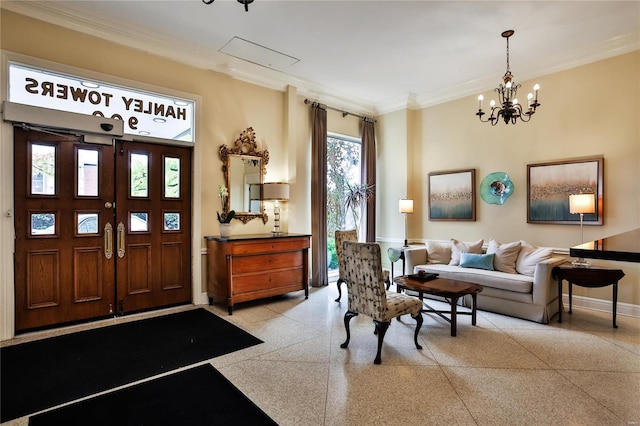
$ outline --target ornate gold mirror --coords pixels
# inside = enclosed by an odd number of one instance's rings
[[[251,126],[241,133],[238,139],[234,142],[232,147],[221,145],[218,152],[223,164],[222,168],[229,195],[226,200],[225,211],[235,210],[235,218],[245,223],[256,218],[261,218],[266,225],[268,219],[261,198],[261,187],[266,170],[266,166],[269,160],[269,154],[267,150],[259,151],[255,139],[255,132]]]

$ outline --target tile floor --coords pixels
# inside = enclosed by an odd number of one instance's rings
[[[564,315],[562,325],[555,322],[545,325],[480,311],[474,328],[468,316],[459,317],[457,337],[450,337],[450,325],[436,316],[425,314],[420,339],[423,349],[418,351],[413,344],[414,321],[408,315],[399,322],[394,320],[385,337],[381,365],[373,365],[377,341],[370,318],[359,316],[351,321],[352,338],[348,349],[339,348],[345,337],[343,318],[347,305],[345,294],[341,303],[334,302],[336,288],[334,283],[328,287],[311,289],[308,301],[298,292],[277,298],[237,305],[231,317],[222,305],[207,308],[266,342],[210,361],[218,369],[280,425],[597,425],[640,425],[640,319],[618,316],[619,329],[612,329],[610,314],[578,309],[571,315]],[[4,425],[27,425],[28,417],[8,422]],[[20,341],[38,338],[51,332],[19,337]],[[134,320],[137,316],[131,316],[107,322]]]

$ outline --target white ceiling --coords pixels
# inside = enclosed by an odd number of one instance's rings
[[[216,0],[208,6],[200,0],[80,1],[2,1],[0,7],[200,67],[229,74],[237,78],[280,90],[291,84],[304,96],[341,108],[352,107],[363,113],[383,113],[406,107],[423,107],[493,89],[499,84],[506,69],[506,44],[500,33],[513,28],[516,34],[510,38],[510,66],[517,82],[635,50],[640,48],[640,1],[368,1],[254,0],[247,13],[236,0]],[[239,52],[248,52],[256,62],[265,61],[273,67],[261,66],[220,52],[235,36],[260,46],[238,44]],[[265,57],[271,51],[279,52],[285,56]],[[540,99],[544,99],[544,85],[541,81]]]

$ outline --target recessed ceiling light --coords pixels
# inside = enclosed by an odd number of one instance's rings
[[[98,84],[93,82],[87,81],[82,81],[81,84],[86,87],[91,88],[98,88],[101,86]]]
[[[174,105],[175,104],[179,106],[185,106],[189,105],[189,103],[185,101],[174,101]]]
[[[166,119],[157,117],[153,119],[154,122],[159,123],[166,123]]]

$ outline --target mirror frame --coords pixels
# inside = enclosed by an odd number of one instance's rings
[[[235,156],[243,158],[255,158],[260,160],[260,184],[265,183],[263,178],[266,173],[266,166],[269,160],[269,154],[268,150],[261,151],[257,149],[257,144],[255,140],[255,133],[253,128],[249,127],[240,134],[231,147],[224,145],[220,145],[218,152],[219,157],[223,164],[222,168],[225,184],[229,191],[229,195],[226,199],[225,206],[225,211],[229,211],[230,206],[231,192],[229,179],[230,157]],[[264,207],[264,203],[261,199],[260,208],[260,212],[250,213],[252,212],[236,212],[234,219],[238,219],[245,224],[251,220],[258,218],[262,218],[263,223],[267,224],[268,218]]]

